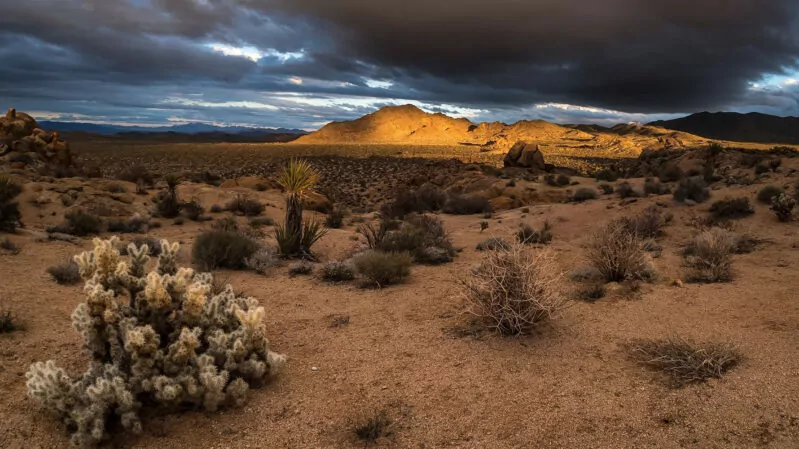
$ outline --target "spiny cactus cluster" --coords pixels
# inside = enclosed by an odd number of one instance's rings
[[[238,406],[244,402],[248,389],[265,381],[284,363],[285,357],[270,351],[263,324],[264,310],[255,299],[237,296],[229,284],[222,293],[212,295],[212,275],[177,266],[178,244],[161,241],[161,253],[153,270],[147,273],[149,247],[131,244],[126,248],[130,258],[124,261],[117,248],[119,240],[114,236],[108,240],[94,239],[94,251],[81,253],[74,258],[85,281],[86,301],[80,304],[72,314],[73,326],[82,336],[92,359],[89,369],[81,376],[73,378],[52,361],[34,363],[27,374],[29,395],[60,416],[73,432],[72,443],[80,447],[91,447],[108,438],[110,426],[117,423],[131,433],[141,432],[140,407],[153,406],[174,410],[188,406],[213,411],[222,406]]]

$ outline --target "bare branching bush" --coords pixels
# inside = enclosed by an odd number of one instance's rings
[[[712,378],[719,378],[726,372],[734,367],[740,362],[742,357],[736,349],[729,345],[723,344],[702,344],[676,337],[658,340],[639,340],[631,342],[627,346],[631,358],[640,364],[654,370],[662,372],[669,376],[673,385],[679,387],[692,383],[704,382]]]
[[[739,237],[733,232],[720,228],[712,228],[697,235],[689,245],[684,254],[685,266],[687,270],[686,275],[687,280],[694,282],[705,282],[710,283],[731,281],[733,277],[732,262],[732,257],[738,246]]]
[[[587,259],[601,274],[603,279],[608,282],[622,282],[628,280],[652,280],[656,275],[648,255],[642,246],[642,241],[636,234],[632,232],[623,220],[613,220],[607,224],[600,230],[593,234],[587,248]]]
[[[460,293],[466,303],[468,312],[485,322],[488,327],[495,329],[505,335],[512,335],[526,333],[540,323],[550,318],[566,304],[561,289],[562,276],[551,253],[543,252],[534,255],[521,244],[515,244],[509,250],[488,252],[470,275],[461,281]]]
[[[388,429],[391,423],[384,412],[378,412],[363,423],[356,425],[354,431],[356,437],[364,443],[364,447],[368,447],[369,445],[374,443],[381,437],[389,433]]]

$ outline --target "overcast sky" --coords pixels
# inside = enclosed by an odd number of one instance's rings
[[[384,105],[412,103],[425,109],[481,121],[512,121],[538,118],[561,123],[612,123],[669,118],[704,110],[757,111],[780,115],[799,115],[799,0],[103,0],[0,0],[0,106],[31,112],[38,118],[109,123],[154,124],[197,122],[314,129],[329,121],[355,118]]]

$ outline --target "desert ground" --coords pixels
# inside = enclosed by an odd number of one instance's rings
[[[725,178],[748,175],[750,183],[714,182],[709,202],[689,205],[675,201],[670,193],[625,198],[606,193],[585,202],[568,201],[578,188],[598,189],[598,180],[571,171],[570,185],[558,187],[518,170],[483,169],[467,162],[481,162],[479,148],[461,147],[458,155],[429,149],[380,149],[366,157],[344,157],[327,147],[312,147],[300,152],[322,172],[320,193],[347,210],[342,228],[330,230],[314,247],[316,273],[326,261],[348,259],[364,242],[357,223],[374,221],[378,208],[415,175],[468,193],[492,192],[493,214],[434,214],[441,218],[458,253],[451,263],[433,266],[414,264],[406,282],[378,289],[361,288],[357,283],[328,283],[315,274],[290,277],[285,261],[260,274],[245,270],[218,270],[214,274],[242,294],[257,298],[266,310],[265,322],[271,349],[289,357],[284,367],[267,385],[251,391],[244,407],[211,412],[188,410],[166,414],[144,410],[142,434],[119,433],[106,446],[128,448],[302,448],[375,447],[422,448],[799,448],[799,295],[799,228],[796,221],[784,223],[755,198],[766,184],[794,188],[799,158],[784,156],[778,169],[757,175],[748,167],[730,166]],[[196,199],[206,210],[242,195],[266,205],[262,215],[281,222],[285,214],[285,199],[272,177],[294,148],[288,145],[212,144],[138,145],[121,151],[95,144],[75,147],[82,160],[102,167],[105,178],[18,178],[25,189],[19,198],[24,228],[7,236],[20,252],[0,255],[0,301],[24,326],[0,337],[0,448],[68,448],[70,432],[26,393],[25,374],[32,362],[54,360],[70,373],[82,373],[89,360],[69,317],[84,297],[81,284],[57,285],[46,269],[92,247],[91,237],[51,240],[45,230],[61,222],[67,209],[80,206],[107,219],[151,211],[165,174],[212,171],[219,179],[210,184],[183,179],[177,190],[182,199]],[[540,228],[546,220],[552,224],[552,243],[528,246],[530,251],[553,253],[566,306],[526,335],[504,336],[480,326],[465,310],[460,284],[486,255],[475,247],[490,236],[513,241],[521,224]],[[605,222],[642,213],[652,205],[671,215],[651,262],[659,276],[651,281],[608,285],[605,297],[592,301],[582,299],[585,284],[572,279],[573,272],[587,265],[586,247]],[[721,283],[687,283],[682,250],[700,231],[713,201],[749,197],[754,213],[724,225],[738,234],[754,237],[755,250],[733,256],[733,280]],[[721,377],[677,387],[665,375],[638,364],[628,355],[627,342],[672,337],[731,345],[742,355],[739,363]],[[195,237],[231,212],[209,212],[210,221],[158,219],[142,234],[121,234],[123,242],[144,236],[181,243],[179,264],[189,266]],[[157,180],[138,196],[136,183],[114,179],[135,163],[158,168]],[[384,416],[386,425],[374,441],[359,439],[354,430],[375,416]],[[608,182],[616,187],[625,182],[642,191],[643,177]],[[74,190],[74,206],[64,206],[63,197]],[[264,241],[269,244],[272,226],[261,228]],[[308,209],[305,216],[325,218],[327,214]],[[424,159],[428,150],[447,160]],[[234,218],[245,227],[246,217]]]

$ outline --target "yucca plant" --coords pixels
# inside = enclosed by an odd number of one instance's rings
[[[286,196],[286,215],[284,224],[276,227],[275,235],[282,256],[290,258],[297,257],[309,257],[311,253],[311,246],[319,240],[327,232],[321,228],[321,224],[314,221],[303,222],[303,213],[302,200],[313,191],[319,179],[319,172],[306,160],[292,158],[277,179],[278,184],[284,189]]]

